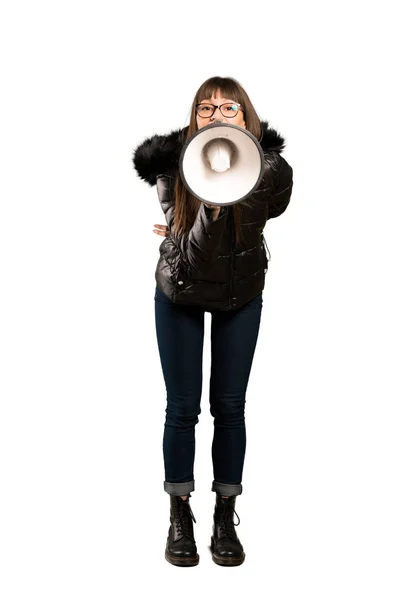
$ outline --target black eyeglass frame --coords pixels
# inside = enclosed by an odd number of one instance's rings
[[[241,109],[244,114],[244,110],[242,106],[242,105],[236,102],[226,102],[219,105],[214,105],[211,103],[199,103],[195,105],[195,110],[197,115],[201,118],[209,118],[213,116],[214,115],[217,108],[220,109],[222,115],[221,107],[228,104],[231,105],[233,104],[239,107],[239,111]],[[200,106],[211,106],[215,107],[211,115],[207,116],[203,116],[199,115],[197,109]],[[227,118],[233,118],[235,117],[237,113],[231,116],[223,115]]]

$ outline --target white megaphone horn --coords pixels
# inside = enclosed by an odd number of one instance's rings
[[[185,186],[193,196],[208,204],[213,204],[221,206],[234,204],[244,200],[258,187],[264,173],[264,157],[262,149],[257,139],[247,130],[239,126],[216,122],[197,130],[185,144],[181,152],[179,163],[180,175]]]

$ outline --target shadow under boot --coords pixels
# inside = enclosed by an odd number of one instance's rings
[[[170,526],[168,534],[165,555],[167,561],[176,566],[196,566],[199,562],[199,557],[194,537],[193,526],[193,521],[196,522],[189,503],[190,494],[189,492],[187,499],[183,500],[180,496],[170,496]]]
[[[224,498],[217,491],[216,498],[216,502],[214,514],[214,519],[213,534],[211,538],[211,546],[212,558],[215,563],[222,566],[237,566],[242,564],[245,559],[245,554],[241,543],[235,531],[235,527],[240,524],[240,520],[235,510],[236,495]],[[238,517],[238,523],[234,524],[233,513]]]

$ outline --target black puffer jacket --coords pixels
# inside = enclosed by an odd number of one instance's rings
[[[179,171],[179,156],[185,142],[188,128],[172,131],[167,135],[155,135],[146,139],[134,151],[133,162],[138,175],[152,186],[156,185],[159,198],[170,232],[160,245],[160,255],[155,274],[157,286],[174,302],[181,305],[198,305],[207,310],[230,310],[239,308],[263,291],[268,264],[263,232],[267,219],[278,217],[287,207],[291,196],[293,181],[293,169],[280,154],[286,142],[274,129],[269,128],[268,122],[262,122],[263,135],[260,144],[264,152],[265,172],[260,184],[254,193],[242,202],[241,231],[241,243],[236,245],[233,217],[233,206],[222,206],[218,218],[213,222],[210,209],[201,203],[196,219],[190,231],[178,238],[172,234],[175,205],[173,193],[175,179]]]

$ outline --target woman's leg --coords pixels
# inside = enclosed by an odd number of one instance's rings
[[[241,484],[246,444],[245,420],[244,413],[246,392],[259,331],[263,301],[261,293],[240,309],[233,311],[216,311],[212,313],[211,338],[211,348],[212,354],[210,388],[210,410],[214,420],[214,433],[212,449],[214,476],[212,490],[227,496],[240,495],[243,489]]]
[[[185,496],[194,490],[195,426],[198,422],[202,389],[202,363],[204,332],[204,310],[197,307],[180,306],[174,303],[156,287],[155,298],[155,318],[157,339],[161,362],[167,393],[166,417],[164,430],[163,447],[165,474],[164,489],[168,494]]]

